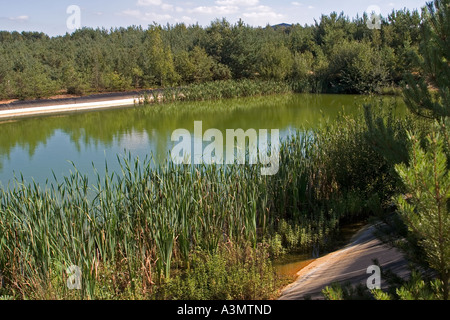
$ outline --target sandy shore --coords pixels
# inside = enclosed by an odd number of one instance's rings
[[[366,285],[367,279],[371,276],[367,272],[367,268],[373,264],[373,259],[378,259],[382,270],[388,269],[403,277],[409,276],[408,263],[400,251],[385,245],[374,236],[375,226],[366,226],[355,235],[347,246],[340,250],[336,251],[317,259],[301,270],[297,274],[297,280],[283,289],[280,300],[302,300],[307,297],[316,300],[322,300],[324,298],[321,292],[325,287],[330,285],[334,282],[344,283],[349,282],[353,285],[361,284]],[[381,288],[386,289],[387,283],[381,278]]]

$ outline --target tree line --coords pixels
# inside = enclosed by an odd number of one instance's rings
[[[0,99],[25,99],[46,97],[57,94],[74,94],[81,95],[89,93],[172,86],[221,80],[259,79],[285,81],[292,85],[293,90],[300,92],[358,93],[379,92],[400,84],[405,73],[413,71],[415,63],[410,53],[418,50],[421,36],[420,27],[424,14],[405,9],[393,12],[382,19],[381,29],[369,29],[367,25],[368,15],[351,19],[343,13],[324,15],[312,25],[251,27],[242,21],[232,24],[225,19],[217,19],[208,26],[178,24],[165,26],[154,24],[145,29],[140,26],[131,26],[126,28],[102,29],[83,28],[63,36],[50,37],[43,33],[35,32],[0,32]]]

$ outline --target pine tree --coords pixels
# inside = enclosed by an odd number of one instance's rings
[[[167,84],[171,85],[179,80],[179,75],[176,73],[172,53],[170,48],[164,46],[161,36],[161,28],[156,26],[151,26],[148,31],[149,39],[149,48],[147,49],[148,61],[149,72],[151,77],[153,77],[154,81],[163,87]]]
[[[436,0],[427,4],[424,13],[424,22],[422,26],[422,39],[420,47],[420,56],[415,56],[418,62],[420,78],[415,77],[412,73],[406,76],[406,85],[403,90],[405,103],[412,113],[425,118],[434,119],[442,125],[433,128],[432,132],[427,137],[427,150],[422,149],[420,139],[411,136],[412,148],[410,154],[409,168],[404,162],[395,166],[397,172],[402,179],[407,193],[412,197],[407,201],[400,195],[396,200],[400,214],[410,233],[419,239],[418,243],[426,254],[426,260],[430,266],[438,272],[439,278],[443,283],[444,299],[448,299],[448,284],[450,273],[450,220],[448,210],[450,194],[450,176],[447,156],[445,151],[449,151],[448,129],[446,125],[449,121],[450,111],[450,13],[450,0]]]
[[[390,222],[400,228],[404,238],[400,246],[413,261],[422,263],[436,270],[443,285],[444,298],[448,300],[448,283],[450,272],[450,221],[448,211],[450,192],[449,155],[450,147],[448,125],[450,121],[449,89],[450,71],[450,39],[449,0],[437,0],[427,5],[422,26],[422,41],[420,50],[421,56],[416,56],[420,77],[416,78],[411,72],[406,78],[406,85],[403,91],[406,104],[412,113],[421,117],[437,120],[440,124],[427,129],[413,130],[418,134],[408,139],[396,134],[391,123],[383,121],[380,117],[374,118],[370,108],[366,108],[367,139],[373,143],[374,148],[382,154],[390,165],[396,165],[394,174],[398,174],[403,186],[402,195],[395,198],[395,202],[398,208],[399,217]],[[425,141],[420,138],[430,132]],[[416,261],[418,253],[424,254]],[[407,152],[409,144],[411,151]],[[423,149],[424,144],[429,147]],[[415,127],[412,121],[410,126]]]
[[[448,286],[450,274],[450,219],[448,209],[448,202],[450,198],[450,174],[447,168],[447,160],[444,150],[444,144],[446,139],[439,134],[439,129],[427,135],[427,150],[422,149],[419,139],[410,135],[413,146],[411,150],[409,166],[403,163],[395,165],[395,169],[402,179],[408,195],[410,195],[407,201],[403,195],[397,196],[396,201],[400,215],[407,226],[409,231],[419,239],[419,245],[423,248],[430,267],[437,271],[442,282],[444,293],[444,299],[448,299]]]
[[[412,73],[407,76],[404,94],[405,101],[409,109],[415,114],[424,117],[434,119],[450,116],[450,93],[449,89],[450,81],[450,0],[436,0],[433,2],[428,3],[425,12],[425,22],[422,26],[423,32],[423,37],[420,49],[421,57],[416,57],[420,68],[420,76],[417,80]]]

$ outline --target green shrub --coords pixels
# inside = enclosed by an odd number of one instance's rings
[[[330,62],[328,71],[329,91],[341,93],[368,93],[381,91],[382,87],[389,83],[389,75],[385,60],[382,55],[381,51],[375,49],[368,43],[352,41],[345,41],[335,46],[330,57]]]
[[[269,259],[267,248],[261,245],[256,248],[246,247],[242,248],[229,243],[218,248],[217,252],[213,253],[202,251],[195,252],[191,259],[191,269],[187,270],[179,275],[167,281],[156,295],[165,299],[184,300],[241,300],[270,299],[275,296],[282,282],[277,276]]]
[[[338,282],[334,282],[329,286],[325,287],[322,291],[323,296],[327,300],[369,300],[373,299],[371,294],[365,285],[361,284],[353,285],[348,282],[342,284]]]

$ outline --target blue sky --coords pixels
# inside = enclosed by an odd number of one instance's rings
[[[65,10],[71,5],[77,5],[81,10],[81,26],[106,28],[135,25],[140,25],[144,27],[155,22],[162,24],[183,22],[187,24],[198,23],[203,26],[207,25],[216,18],[226,17],[230,22],[235,22],[241,18],[245,23],[256,26],[263,26],[267,24],[290,23],[311,24],[323,14],[328,14],[333,11],[342,12],[351,17],[362,14],[371,6],[378,6],[382,14],[386,15],[394,9],[398,10],[403,8],[414,9],[423,7],[427,1],[423,0],[360,0],[356,1],[310,0],[285,0],[279,1],[257,0],[196,0],[190,1],[168,0],[0,0],[0,30],[17,31],[42,31],[52,36],[74,31],[67,28],[66,22],[69,17]]]

